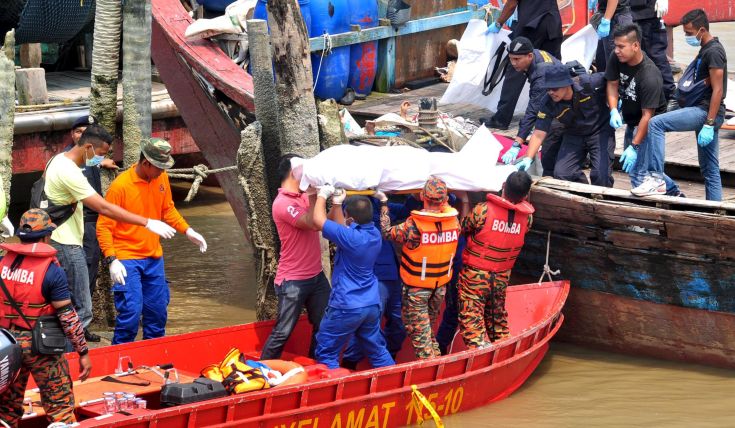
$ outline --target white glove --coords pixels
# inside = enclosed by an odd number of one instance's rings
[[[175,234],[176,230],[162,221],[152,219],[148,219],[148,221],[145,227],[150,231],[158,235],[163,238],[168,239],[172,238]]]
[[[667,14],[668,10],[668,0],[656,0],[655,6],[655,10],[657,13],[657,17],[660,18]]]
[[[186,235],[189,240],[194,244],[199,246],[199,250],[203,253],[207,251],[207,244],[203,236],[195,231],[191,227],[186,230]]]
[[[0,225],[4,230],[0,235],[5,238],[9,238],[14,235],[14,228],[8,217],[6,217],[8,216],[4,217],[0,223]]]
[[[346,198],[347,194],[345,190],[340,188],[336,188],[332,196],[332,203],[337,205],[341,205],[344,201]]]
[[[322,198],[327,199],[334,194],[335,190],[334,186],[330,185],[325,185],[321,186],[317,186],[317,196]]]
[[[388,201],[388,197],[387,196],[383,191],[379,190],[375,190],[374,194],[373,195],[374,198],[378,199],[379,202],[386,202]]]
[[[111,262],[109,270],[111,278],[114,283],[118,284],[125,285],[125,277],[128,275],[124,266],[119,260],[116,259]]]

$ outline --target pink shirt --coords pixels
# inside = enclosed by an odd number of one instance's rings
[[[285,280],[302,280],[314,277],[322,271],[319,235],[318,231],[299,229],[296,225],[299,218],[307,213],[309,208],[308,195],[295,193],[279,188],[278,195],[275,199],[272,206],[272,213],[281,243],[280,258],[275,280],[275,285],[280,285]]]

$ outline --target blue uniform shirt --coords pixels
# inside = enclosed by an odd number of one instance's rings
[[[533,60],[525,74],[530,85],[529,94],[529,102],[524,115],[519,124],[518,136],[525,140],[532,132],[541,103],[547,91],[541,87],[544,81],[544,67],[549,65],[558,64],[562,64],[559,60],[545,51],[534,49],[533,54]]]
[[[379,229],[373,224],[358,225],[354,223],[347,227],[332,221],[328,219],[323,228],[323,236],[336,244],[337,249],[332,277],[332,290],[329,301],[329,307],[341,309],[353,309],[367,307],[373,305],[380,305],[380,298],[377,278],[374,272],[374,267],[382,245],[382,237]]]

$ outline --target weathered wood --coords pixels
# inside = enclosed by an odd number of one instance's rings
[[[273,51],[280,125],[281,133],[281,152],[286,153],[294,153],[304,157],[314,157],[319,151],[319,139],[316,116],[316,108],[313,94],[312,71],[307,31],[300,14],[300,10],[296,0],[268,2],[268,17]]]
[[[152,125],[151,110],[151,9],[150,0],[125,1],[122,8],[123,20],[123,39],[122,43],[123,57],[123,135],[124,147],[123,164],[127,167],[138,161],[140,154],[140,143],[145,138],[150,138]]]
[[[6,198],[6,204],[10,205],[10,189],[12,174],[12,149],[14,137],[15,97],[15,77],[13,56],[8,57],[4,54],[0,54],[0,178],[2,181],[2,190]],[[12,30],[5,35],[4,44],[4,51],[7,55],[8,48],[11,48],[14,56],[14,31]]]
[[[39,68],[41,64],[42,58],[42,54],[41,47],[40,43],[27,43],[20,46],[20,63],[22,68]]]
[[[345,144],[349,144],[341,120],[339,113],[340,106],[334,100],[330,100],[320,101],[317,105],[319,130],[321,146],[322,150],[338,145]]]
[[[281,152],[279,114],[273,70],[271,46],[268,34],[267,22],[263,20],[248,20],[247,23],[249,43],[251,74],[253,78],[255,111],[256,119],[261,123],[262,135],[261,139],[263,150],[267,183],[271,199],[275,199],[280,182],[276,172]]]
[[[15,71],[16,77],[16,88],[18,95],[18,101],[20,105],[35,105],[48,103],[48,94],[46,86],[45,71],[43,68],[23,68]]]
[[[267,191],[267,177],[262,140],[262,128],[260,123],[256,121],[249,125],[241,134],[241,144],[237,154],[238,176],[246,198],[248,211],[248,226],[252,244],[254,248],[256,265],[257,294],[256,301],[256,313],[258,320],[274,319],[277,314],[277,300],[273,291],[273,285],[278,263],[278,240],[275,225],[272,219],[271,206],[271,199]]]

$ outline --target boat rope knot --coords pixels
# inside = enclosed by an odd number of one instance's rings
[[[170,178],[189,180],[194,180],[185,200],[185,202],[190,202],[196,195],[203,180],[207,178],[211,174],[228,171],[236,170],[238,166],[233,166],[211,169],[202,163],[191,168],[187,168],[171,169],[167,170],[167,173]]]
[[[558,275],[561,273],[560,270],[552,270],[549,264],[550,246],[550,238],[551,232],[548,230],[547,241],[546,256],[545,263],[543,268],[543,272],[538,282],[539,284],[543,281],[544,277],[548,277],[549,281],[553,281],[552,275]]]
[[[423,409],[426,408],[429,412],[434,421],[437,428],[443,428],[444,426],[440,417],[430,402],[418,389],[417,385],[411,385],[412,391],[412,400],[419,425],[423,425],[424,420]]]

